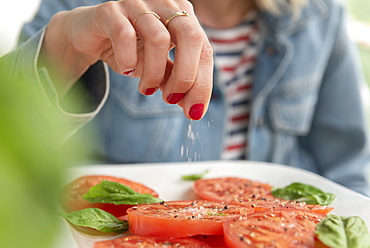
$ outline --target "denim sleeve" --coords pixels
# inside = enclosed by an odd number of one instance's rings
[[[60,101],[48,72],[45,68],[38,68],[37,63],[42,42],[44,35],[45,28],[42,28],[34,34],[20,45],[13,51],[0,58],[0,73],[6,77],[15,78],[20,78],[26,83],[33,84],[37,92],[35,96],[43,102],[43,110],[35,110],[35,113],[53,111],[56,115],[60,115],[63,123],[60,124],[66,132],[65,137],[68,138],[84,125],[97,115],[107,98],[109,89],[109,78],[107,65],[101,62],[97,63],[90,68],[76,85],[78,95],[78,99],[76,99],[75,89],[70,92],[74,99],[74,103],[79,103],[83,102],[83,104],[63,104],[66,102],[71,103],[71,101]],[[76,108],[76,106],[83,106],[83,108]]]
[[[320,173],[326,177],[347,187],[369,196],[370,192],[368,181],[369,175],[368,166],[370,163],[370,155],[368,143],[368,127],[365,106],[363,100],[363,92],[367,89],[361,69],[360,60],[356,48],[350,40],[346,31],[345,18],[343,18],[343,9],[338,10],[341,15],[335,15],[338,19],[334,20],[337,26],[336,38],[331,55],[327,65],[311,130],[308,136],[301,138],[301,143],[305,149],[313,155],[317,161]]]

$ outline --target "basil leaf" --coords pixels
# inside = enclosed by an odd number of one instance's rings
[[[287,200],[294,200],[300,202],[305,202],[308,204],[312,204],[327,205],[331,203],[335,199],[335,195],[330,193],[326,193],[317,188],[313,186],[301,183],[293,183],[284,188],[272,188],[272,194],[276,197],[281,198]]]
[[[205,170],[204,172],[196,174],[187,175],[183,175],[181,178],[184,180],[195,181],[202,178],[208,173],[209,173],[209,169]]]
[[[207,213],[207,215],[214,216],[228,216],[229,214],[215,213]]]
[[[82,198],[92,203],[109,203],[117,205],[125,204],[128,205],[147,204],[163,202],[163,200],[157,198],[149,194],[144,194],[138,193],[133,190],[129,187],[120,183],[103,180],[102,182],[90,188],[88,192],[83,195],[82,194]]]
[[[96,208],[88,208],[76,211],[68,213],[60,212],[59,215],[71,223],[78,226],[88,227],[107,233],[113,232],[116,233],[122,233],[128,231],[128,225],[127,221],[123,221],[118,219],[113,215],[100,209]]]
[[[369,247],[370,243],[370,234],[368,230],[367,226],[364,220],[359,217],[355,216],[349,217],[344,217],[330,214],[325,218],[321,222],[317,224],[315,233],[320,241],[327,246],[334,248],[360,248]]]

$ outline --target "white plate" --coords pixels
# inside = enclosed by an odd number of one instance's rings
[[[181,180],[181,176],[189,174],[199,173],[207,169],[211,170],[204,178],[233,176],[246,178],[270,184],[279,187],[283,187],[288,185],[293,182],[299,182],[309,184],[317,187],[326,192],[334,193],[337,196],[330,206],[334,207],[333,214],[344,216],[359,216],[366,221],[367,225],[370,226],[370,198],[364,196],[315,174],[299,169],[282,165],[261,162],[241,161],[212,161],[210,162],[170,163],[154,164],[116,165],[99,165],[79,167],[71,170],[71,180],[86,175],[109,175],[126,178],[143,184],[153,189],[159,193],[161,199],[168,201],[171,200],[187,200],[196,199],[196,195],[192,191],[193,182]],[[73,248],[77,247],[73,241],[70,234],[66,233],[63,238],[62,244],[56,247],[66,247]],[[85,237],[79,236],[74,236],[78,241],[80,248],[91,247],[92,242],[85,240],[82,242]]]

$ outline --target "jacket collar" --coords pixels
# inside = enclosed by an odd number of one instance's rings
[[[261,35],[265,36],[265,39],[261,38],[260,49],[260,53],[257,62],[261,66],[256,66],[256,70],[254,76],[256,82],[253,87],[253,94],[255,99],[264,99],[272,90],[284,74],[291,61],[293,56],[294,46],[287,38],[289,35],[305,28],[310,21],[321,19],[329,15],[329,9],[326,3],[328,0],[308,0],[307,5],[303,8],[300,16],[296,19],[293,18],[292,14],[286,12],[281,16],[272,15],[266,12],[261,13]],[[275,59],[270,59],[272,55]]]
[[[277,32],[293,33],[303,28],[310,20],[320,18],[325,18],[329,14],[329,10],[327,5],[324,0],[308,0],[306,6],[302,10],[298,18],[295,18],[292,13],[288,12],[288,11],[281,8],[282,15],[278,16],[266,12],[262,12],[261,15],[262,19],[269,27]]]

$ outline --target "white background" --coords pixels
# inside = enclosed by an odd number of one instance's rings
[[[0,0],[0,56],[13,49],[16,44],[20,30],[21,26],[27,21],[31,19],[39,5],[42,0]]]

